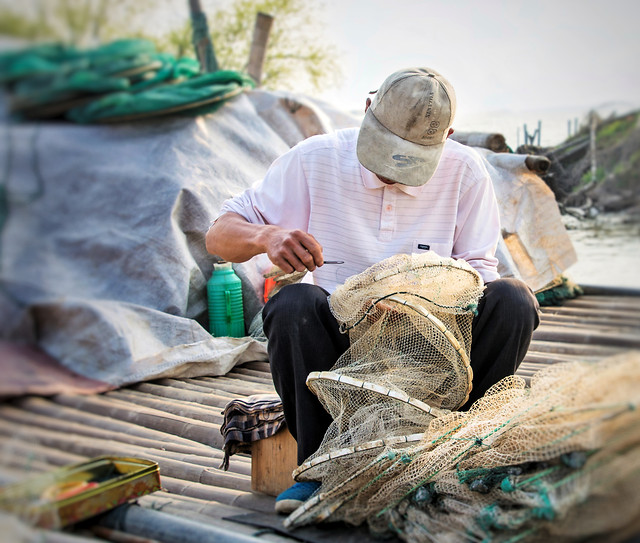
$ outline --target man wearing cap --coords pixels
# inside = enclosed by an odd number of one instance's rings
[[[463,259],[479,272],[486,285],[472,327],[471,365],[474,373],[473,388],[467,407],[500,379],[515,372],[526,353],[533,331],[539,324],[536,299],[526,285],[517,279],[499,279],[495,253],[500,234],[499,212],[491,181],[480,156],[472,149],[449,139],[456,108],[454,88],[441,74],[429,68],[414,68],[396,72],[386,79],[372,100],[367,97],[365,116],[360,128],[342,130],[304,140],[274,162],[263,180],[223,205],[222,213],[207,234],[207,250],[231,262],[242,262],[264,252],[283,272],[313,271],[313,284],[301,283],[285,287],[264,306],[263,319],[274,384],[283,404],[287,424],[298,445],[298,464],[316,451],[332,419],[305,385],[309,372],[329,370],[349,345],[348,335],[341,334],[326,297],[347,278],[394,254],[433,251],[441,256]],[[318,488],[319,483],[297,483],[277,498],[276,511],[290,513]],[[324,258],[344,261],[343,265],[324,265]]]

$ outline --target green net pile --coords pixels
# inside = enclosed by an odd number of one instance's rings
[[[0,55],[0,82],[8,92],[10,111],[14,117],[22,119],[44,119],[63,118],[79,123],[114,122],[135,120],[174,113],[199,114],[213,111],[224,101],[256,85],[248,75],[239,72],[222,70],[202,75],[198,61],[191,58],[176,58],[169,54],[157,52],[153,43],[142,39],[119,40],[91,49],[80,49],[59,44],[34,46],[26,49]]]
[[[350,329],[352,346],[331,371],[310,374],[308,383],[335,420],[320,449],[293,473],[298,480],[321,480],[320,490],[284,522],[290,528],[326,521],[343,521],[357,525],[367,523],[373,533],[382,537],[394,535],[408,542],[458,542],[575,541],[590,537],[613,542],[640,531],[640,365],[640,352],[631,352],[596,363],[568,363],[549,366],[535,375],[528,388],[522,378],[511,376],[496,384],[466,412],[455,411],[467,394],[465,370],[471,316],[482,285],[462,279],[467,271],[454,261],[418,262],[415,256],[386,263],[353,278],[331,296],[331,307],[345,329]],[[442,340],[447,329],[463,348],[455,356]],[[417,278],[422,275],[430,276],[424,283]],[[367,289],[364,299],[355,295]],[[381,302],[387,305],[376,316]]]
[[[540,306],[547,306],[562,305],[566,300],[573,299],[583,294],[583,289],[578,285],[564,276],[559,276],[558,278],[535,293]]]

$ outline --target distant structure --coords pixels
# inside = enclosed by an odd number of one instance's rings
[[[532,145],[536,144],[536,137],[537,139],[537,146],[540,146],[541,136],[541,122],[539,119],[537,128],[531,135],[528,131],[526,122],[523,126],[524,130],[524,145]]]

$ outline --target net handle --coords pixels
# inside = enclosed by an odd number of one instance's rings
[[[435,417],[443,416],[450,413],[450,411],[436,408],[429,405],[416,398],[411,397],[405,393],[395,390],[370,382],[344,375],[331,371],[316,371],[309,374],[306,380],[307,386],[316,381],[330,381],[347,385],[355,388],[359,388],[385,396],[389,397],[412,406],[422,411]]]
[[[367,442],[354,446],[335,449],[314,458],[306,461],[293,471],[292,476],[297,481],[299,476],[308,470],[318,465],[332,460],[341,458],[362,452],[368,451],[383,447],[390,448],[409,443],[419,442],[425,437],[426,433],[415,433],[404,436],[397,436],[389,438],[382,438]]]

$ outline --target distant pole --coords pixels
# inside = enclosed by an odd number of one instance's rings
[[[590,148],[591,170],[591,181],[594,182],[596,181],[597,172],[596,153],[596,131],[597,123],[595,111],[590,111]]]
[[[267,43],[273,22],[273,16],[263,13],[258,13],[256,17],[251,48],[250,52],[247,73],[255,80],[257,85],[260,86],[264,62],[266,54]]]
[[[537,135],[538,143],[538,147],[540,147],[541,143],[541,120],[538,121]]]
[[[198,61],[200,62],[200,71],[206,73],[210,73],[218,71],[219,69],[209,31],[206,16],[201,7],[200,0],[189,0],[192,24],[192,41]]]

